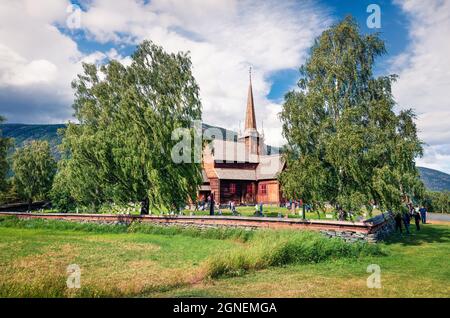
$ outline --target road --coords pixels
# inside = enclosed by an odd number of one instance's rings
[[[450,222],[450,214],[432,213],[428,213],[427,216],[427,220],[433,221],[433,220],[437,221],[441,221]]]

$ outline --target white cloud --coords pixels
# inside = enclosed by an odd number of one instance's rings
[[[115,58],[127,63],[127,58],[122,57],[114,50],[107,52],[94,52],[84,56],[78,49],[76,41],[69,36],[62,33],[58,26],[65,27],[70,15],[70,1],[66,0],[27,0],[17,1],[9,0],[0,2],[0,20],[2,24],[0,31],[0,112],[10,122],[43,123],[58,123],[66,121],[72,118],[72,109],[73,95],[71,84],[76,75],[82,71],[81,62],[99,63],[108,58]]]
[[[33,60],[29,62],[24,58],[13,51],[11,49],[0,44],[0,86],[7,86],[11,85],[16,86],[24,86],[39,83],[53,82],[57,75],[57,67],[52,63],[47,60]]]
[[[110,1],[106,0],[86,0],[81,2],[83,9],[80,24],[89,39],[102,43],[113,42],[117,48],[149,39],[171,52],[190,51],[193,63],[193,72],[200,86],[205,122],[237,130],[244,119],[248,82],[248,66],[253,65],[253,83],[258,125],[263,121],[268,143],[279,145],[281,141],[281,125],[277,117],[281,105],[272,102],[266,98],[271,86],[270,75],[279,70],[297,68],[304,60],[314,37],[330,22],[324,10],[310,2],[287,1],[280,3],[274,0],[264,2],[253,0],[244,1],[232,0],[217,1],[197,0],[154,0],[150,1],[134,0]],[[120,55],[116,49],[84,55],[78,50],[77,43],[79,35],[71,37],[62,33],[56,26],[64,26],[69,17],[69,1],[51,0],[37,1],[31,0],[10,1],[0,3],[0,80],[0,112],[13,122],[61,122],[70,118],[73,94],[69,84],[81,69],[81,61],[97,63],[113,58],[125,64],[130,64],[130,57]]]
[[[0,6],[0,20],[2,24],[0,31],[0,111],[9,121],[16,122],[20,121],[33,122],[59,122],[70,118],[72,112],[70,108],[72,101],[72,95],[70,84],[73,77],[79,70],[79,61],[82,56],[73,40],[59,31],[55,24],[64,22],[67,14],[66,9],[69,4],[68,1],[51,0],[37,1],[29,0],[25,1],[1,1]]]
[[[393,64],[393,71],[400,76],[398,83],[394,85],[394,94],[399,105],[404,108],[414,107],[418,115],[418,127],[420,131],[420,136],[426,144],[424,158],[419,160],[418,164],[450,173],[450,89],[450,43],[449,39],[450,29],[450,0],[432,1],[409,0],[397,2],[410,19],[410,32],[411,44],[407,51],[396,58]]]
[[[244,118],[248,83],[248,67],[253,66],[253,84],[258,124],[264,121],[267,141],[278,146],[281,142],[281,125],[277,117],[281,106],[266,99],[271,87],[270,75],[279,70],[300,67],[314,38],[330,22],[323,10],[310,3],[267,1],[213,1],[197,0],[181,1],[155,0],[148,3],[130,0],[113,2],[104,0],[97,0],[84,3],[87,10],[82,16],[82,26],[92,38],[100,42],[137,43],[148,38],[171,52],[190,51],[192,59],[194,75],[199,83],[204,110],[203,120],[208,123],[238,130],[239,121],[243,122]]]

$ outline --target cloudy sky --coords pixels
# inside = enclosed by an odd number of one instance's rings
[[[298,68],[306,59],[314,38],[330,25],[351,14],[358,20],[364,33],[379,32],[386,43],[389,54],[377,62],[376,75],[395,73],[401,77],[393,89],[399,109],[413,107],[417,113],[420,136],[426,144],[424,158],[417,160],[420,165],[450,172],[450,0],[377,0],[299,0],[295,1],[259,0],[119,0],[115,1],[105,0],[1,0],[0,5],[0,112],[10,123],[61,123],[72,119],[71,103],[74,97],[69,83],[81,69],[81,62],[104,63],[112,58],[127,63],[137,43],[148,38],[171,52],[190,51],[193,64],[193,72],[200,86],[204,111],[203,120],[207,123],[237,130],[245,112],[249,65],[253,67],[253,81],[258,127],[263,125],[267,141],[275,145],[283,144],[278,116],[285,93],[294,88],[298,78]],[[367,6],[373,3],[381,7],[381,29],[367,28]]]

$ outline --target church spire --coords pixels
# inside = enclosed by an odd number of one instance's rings
[[[254,105],[253,95],[252,88],[251,72],[251,68],[250,66],[249,73],[249,81],[250,79],[249,85],[246,114],[245,125],[245,130],[256,130],[256,123]]]

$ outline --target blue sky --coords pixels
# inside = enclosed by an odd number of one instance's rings
[[[364,0],[323,0],[318,2],[324,7],[328,9],[330,16],[336,21],[341,19],[348,15],[353,16],[360,26],[362,33],[371,34],[369,33],[379,32],[382,39],[385,40],[388,54],[377,61],[375,71],[375,75],[380,75],[389,73],[390,63],[390,57],[400,54],[407,49],[410,39],[408,33],[408,22],[406,14],[400,10],[399,6],[387,0],[382,1]],[[268,97],[272,100],[276,101],[282,99],[284,95],[299,79],[299,75],[297,71],[292,69],[278,71],[269,78],[273,83]],[[371,13],[367,13],[367,6],[374,3],[378,4],[382,10],[382,24],[380,29],[369,29],[366,24],[366,20]]]
[[[400,74],[400,79],[393,89],[398,105],[397,109],[413,107],[417,112],[421,138],[426,142],[425,155],[418,164],[450,172],[450,110],[449,103],[450,67],[448,61],[450,54],[450,0],[288,0],[284,1],[268,0],[184,0],[119,0],[115,1],[103,0],[18,0],[0,2],[0,9],[0,114],[6,116],[9,122],[38,123],[59,123],[73,120],[71,106],[74,97],[69,83],[81,70],[81,62],[104,63],[113,58],[127,64],[136,45],[144,39],[151,39],[169,52],[190,51],[193,64],[193,72],[200,86],[204,122],[239,130],[243,120],[248,82],[248,67],[253,67],[253,81],[258,127],[264,126],[267,142],[276,145],[282,145],[281,126],[277,116],[285,93],[294,88],[299,77],[298,68],[306,59],[314,39],[325,29],[350,14],[357,20],[363,33],[379,32],[386,43],[388,54],[376,62],[375,75]],[[367,6],[376,3],[381,9],[381,29],[369,29],[365,23],[369,15]],[[83,11],[77,11],[70,3],[76,3]]]

